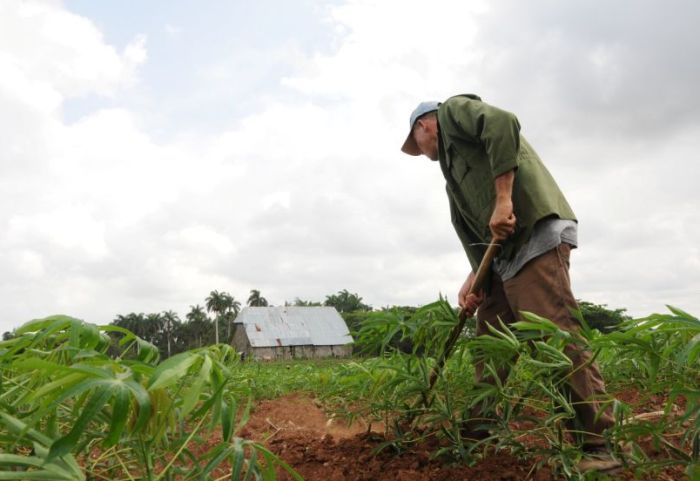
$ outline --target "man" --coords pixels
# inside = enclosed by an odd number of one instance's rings
[[[514,115],[483,102],[477,95],[457,95],[443,102],[422,102],[411,115],[409,132],[401,151],[413,156],[424,155],[439,163],[445,178],[452,222],[473,269],[458,292],[458,303],[470,316],[477,312],[477,335],[489,334],[488,325],[499,329],[499,319],[507,325],[518,320],[521,311],[529,311],[551,320],[564,330],[577,333],[580,325],[570,312],[577,304],[571,290],[568,270],[570,250],[577,246],[577,222],[573,212],[554,180],[533,149],[521,135],[519,122]],[[585,432],[581,445],[585,452],[603,454],[604,460],[580,464],[581,470],[608,469],[619,465],[604,449],[603,431],[615,423],[599,401],[606,396],[604,381],[589,352],[572,345],[566,351],[574,366],[568,381],[570,393],[577,414],[578,430]],[[492,266],[486,290],[478,294],[469,294],[476,270],[492,237],[502,246]],[[468,422],[471,437],[479,440],[488,434]],[[483,376],[483,365],[476,365],[477,381],[495,382]],[[504,380],[509,373],[505,370],[497,375]]]

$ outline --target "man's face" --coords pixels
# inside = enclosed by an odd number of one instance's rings
[[[417,120],[414,126],[412,133],[414,139],[421,153],[432,160],[438,160],[438,141],[437,137],[438,133],[437,124],[437,118],[434,116],[428,116]]]

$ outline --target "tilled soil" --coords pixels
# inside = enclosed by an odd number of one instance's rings
[[[524,480],[541,481],[561,479],[553,475],[550,468],[536,459],[519,459],[501,452],[489,454],[471,467],[430,457],[436,447],[434,443],[426,442],[400,454],[390,449],[375,454],[375,450],[385,439],[381,433],[367,430],[367,426],[357,423],[349,426],[328,417],[313,399],[303,394],[293,394],[274,400],[266,400],[257,404],[249,422],[240,434],[242,437],[262,442],[289,464],[308,481],[368,481],[373,480],[422,481],[464,481],[468,480],[491,481],[516,481]],[[680,466],[670,466],[653,472],[636,473],[631,468],[616,473],[610,477],[615,480],[688,480]],[[641,443],[647,453],[652,458],[664,455],[663,450],[656,448],[649,443]],[[645,409],[662,409],[645,399]],[[285,472],[279,478],[285,480],[292,479]],[[629,394],[628,399],[639,398],[638,394]]]

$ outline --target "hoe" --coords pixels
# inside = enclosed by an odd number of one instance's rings
[[[459,314],[459,322],[452,330],[439,357],[435,366],[431,371],[427,390],[423,395],[423,402],[426,408],[431,405],[432,401],[429,395],[447,359],[451,354],[454,347],[466,323],[467,317],[466,311],[462,309]],[[500,245],[495,241],[492,241],[489,245],[476,272],[474,281],[469,292],[471,294],[479,292],[482,288],[491,264]]]

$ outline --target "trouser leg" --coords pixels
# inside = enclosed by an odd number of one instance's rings
[[[489,292],[477,312],[476,336],[487,335],[491,333],[489,326],[497,330],[501,330],[501,323],[508,325],[516,321],[516,316],[509,304],[505,293],[503,284],[497,275],[493,273]],[[483,362],[478,356],[475,362],[476,382],[489,382],[490,377],[484,377],[484,367]],[[502,363],[497,369],[498,376],[503,383],[511,370],[508,363]]]
[[[576,307],[576,301],[571,291],[568,268],[569,264],[570,247],[567,243],[560,246],[532,260],[513,278],[504,283],[504,290],[507,301],[513,312],[528,311],[549,319],[562,329],[574,333],[578,332],[580,328],[579,322],[571,314],[571,309]],[[596,363],[591,361],[591,352],[576,345],[569,345],[564,351],[573,361],[573,368],[567,379],[567,384],[580,428],[584,432],[583,443],[591,445],[605,443],[601,435],[604,430],[615,423],[608,410],[603,409],[601,401],[607,398],[604,382]]]
[[[492,277],[489,293],[483,301],[477,312],[476,336],[486,335],[490,333],[488,325],[500,330],[500,321],[507,325],[515,321],[515,316],[507,301],[501,280],[495,273]],[[488,398],[481,403],[471,409],[468,416],[470,420],[465,423],[463,432],[466,437],[474,439],[484,439],[489,435],[487,430],[483,428],[493,417],[493,412],[489,412]],[[476,383],[485,383],[494,384],[495,380],[491,374],[484,375],[484,363],[480,353],[475,352],[474,362]],[[496,368],[496,374],[502,384],[506,379],[510,371],[510,367],[516,360],[511,358],[510,362],[501,362]]]

